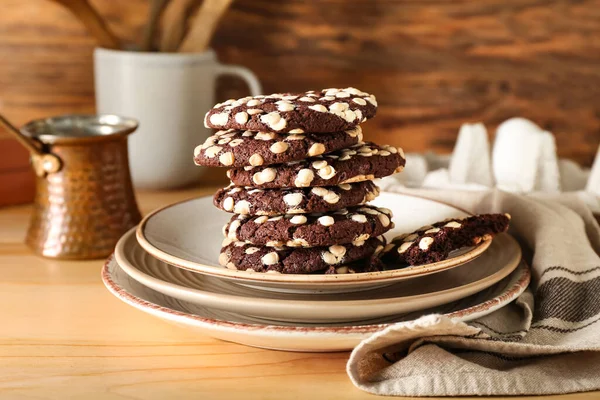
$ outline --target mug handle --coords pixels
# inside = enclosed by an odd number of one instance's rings
[[[217,64],[217,75],[230,75],[237,76],[243,79],[247,84],[250,90],[251,97],[262,94],[262,87],[260,82],[254,73],[248,69],[242,66],[222,64]]]

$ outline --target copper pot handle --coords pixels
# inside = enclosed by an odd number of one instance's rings
[[[10,123],[5,117],[0,114],[0,126],[2,126],[17,140],[30,152],[32,164],[34,168],[36,175],[40,177],[44,177],[48,174],[58,172],[62,166],[61,160],[54,154],[42,151],[40,143],[36,139],[28,137],[22,134],[20,130]]]

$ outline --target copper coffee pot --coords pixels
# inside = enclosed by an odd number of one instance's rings
[[[121,235],[139,222],[141,218],[135,199],[130,176],[127,149],[127,135],[135,131],[138,125],[137,121],[113,115],[78,115],[41,119],[30,122],[20,131],[0,115],[0,123],[22,143],[31,153],[32,164],[36,173],[36,193],[33,212],[25,243],[35,252],[46,257],[69,259],[89,259],[105,257],[110,254]]]

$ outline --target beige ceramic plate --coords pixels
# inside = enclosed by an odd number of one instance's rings
[[[465,263],[479,256],[489,247],[491,240],[484,241],[475,247],[452,254],[451,258],[435,263],[401,269],[370,273],[337,275],[311,274],[270,274],[233,270],[222,267],[217,263],[222,241],[222,227],[232,216],[213,207],[211,197],[203,197],[174,204],[150,213],[140,224],[136,233],[140,245],[149,253],[158,259],[172,265],[200,273],[254,286],[262,289],[299,292],[306,291],[350,292],[384,286],[398,281],[443,271]],[[390,209],[394,215],[395,229],[385,236],[389,238],[401,233],[413,231],[421,226],[452,217],[466,217],[467,213],[449,205],[418,197],[391,193],[383,193],[372,204]]]
[[[203,335],[207,335],[220,339],[257,347],[294,351],[310,351],[317,352],[350,350],[361,341],[394,322],[414,319],[422,315],[433,313],[441,313],[463,321],[467,321],[482,317],[502,307],[516,299],[526,288],[530,279],[529,269],[523,262],[506,278],[491,287],[465,299],[438,307],[401,316],[389,317],[375,321],[360,321],[350,324],[302,324],[280,323],[213,309],[173,298],[157,292],[141,284],[129,276],[120,267],[112,256],[106,263],[102,272],[102,279],[109,291],[126,303],[145,312],[172,323],[185,327]]]
[[[504,278],[516,268],[521,258],[520,247],[510,235],[502,234],[495,238],[489,249],[476,259],[455,268],[432,275],[423,276],[399,282],[379,289],[347,293],[323,294],[300,294],[271,292],[235,284],[226,280],[192,272],[169,265],[153,257],[142,249],[136,241],[135,232],[131,229],[118,243],[115,250],[116,261],[125,272],[140,283],[163,294],[198,305],[262,318],[309,323],[355,321],[400,314],[433,307],[469,296],[494,284]]]

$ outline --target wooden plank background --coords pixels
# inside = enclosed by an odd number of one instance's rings
[[[512,116],[525,116],[555,133],[560,155],[590,165],[600,140],[600,1],[486,0],[334,0],[305,1],[238,0],[220,25],[213,44],[223,62],[242,64],[254,70],[262,81],[266,92],[303,90],[352,85],[376,95],[380,104],[378,116],[364,126],[368,138],[403,146],[408,151],[451,151],[460,123],[468,121],[483,121],[492,131],[498,123]],[[93,42],[78,21],[58,5],[46,0],[2,0],[0,12],[0,110],[20,125],[33,118],[55,114],[94,111],[92,58]],[[92,0],[119,36],[131,41],[138,39],[146,15],[147,1]],[[219,100],[245,93],[242,83],[228,81],[219,84]]]

